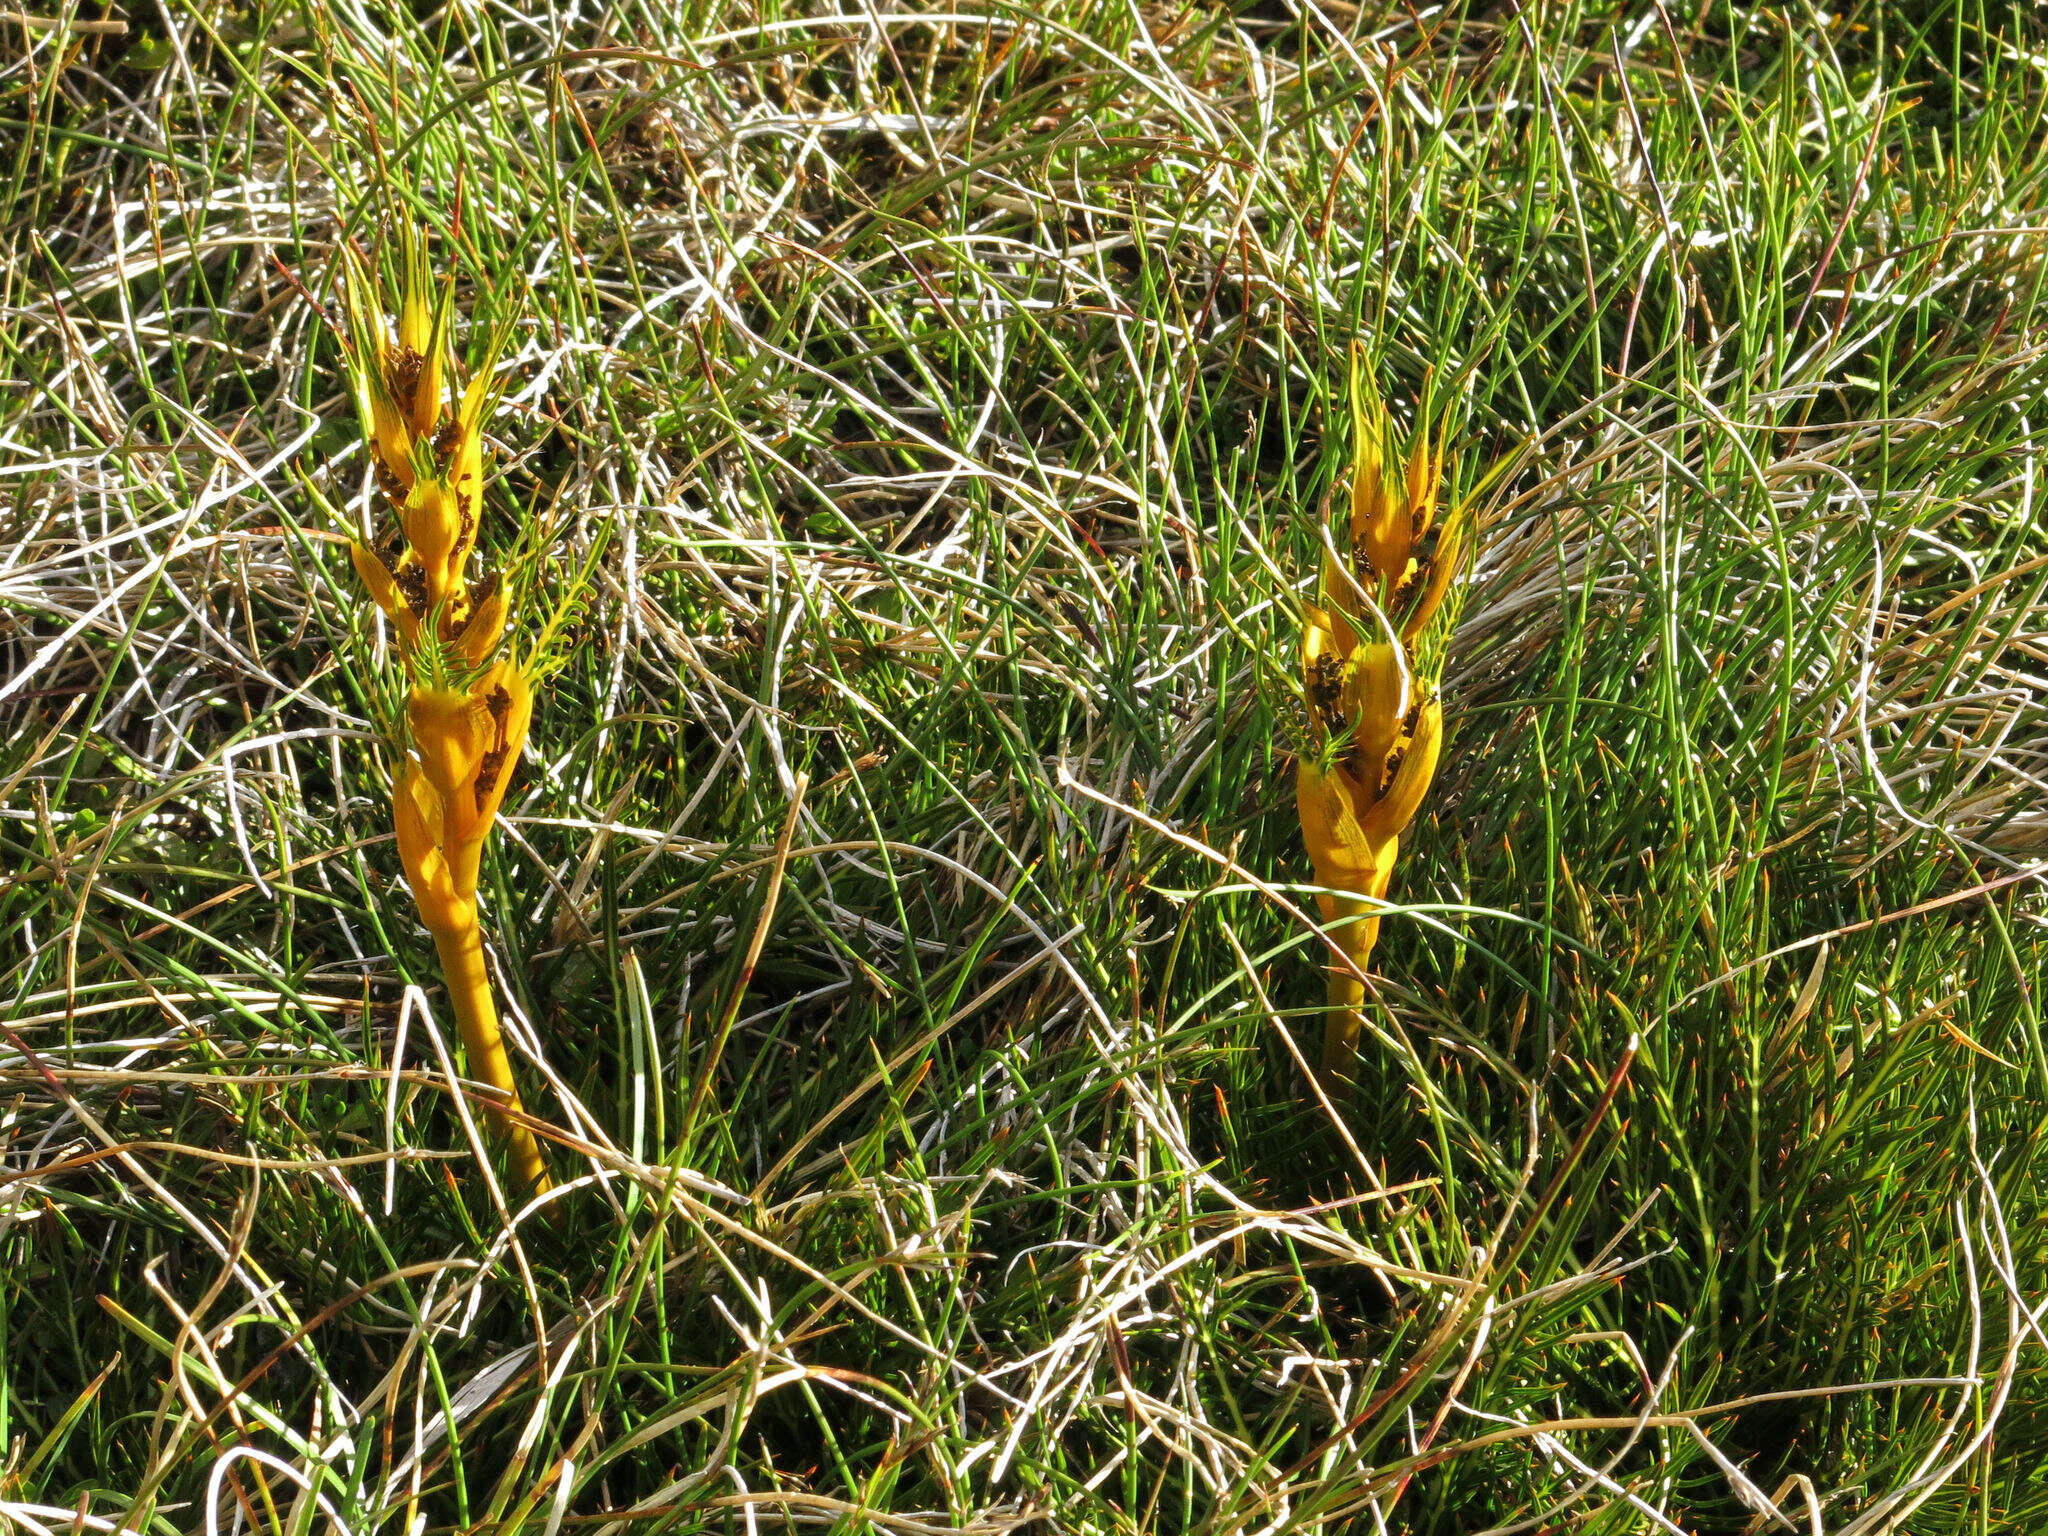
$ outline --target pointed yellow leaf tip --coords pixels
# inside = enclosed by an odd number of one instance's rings
[[[351,562],[359,577],[370,590],[373,600],[386,615],[395,620],[408,611],[397,585],[395,575],[375,552],[358,539],[350,544]]]
[[[1416,428],[1403,449],[1397,447],[1392,419],[1372,380],[1362,347],[1353,345],[1350,392],[1354,453],[1349,540],[1356,584],[1382,605],[1392,605],[1400,594],[1428,576],[1418,563],[1419,548],[1435,521],[1444,464],[1441,421],[1432,426],[1427,402],[1419,408]],[[1342,572],[1324,572],[1325,599],[1355,610],[1360,604],[1337,593],[1352,584]]]
[[[500,662],[490,675],[490,688],[481,698],[492,723],[492,746],[486,753],[483,767],[471,789],[475,797],[475,811],[480,823],[488,827],[502,805],[531,724],[533,705],[531,683],[524,672],[508,659]]]
[[[435,324],[432,274],[428,262],[424,229],[415,222],[402,222],[400,235],[402,270],[398,328],[399,347],[423,357],[428,353]]]
[[[489,591],[472,599],[469,613],[458,628],[452,627],[448,637],[468,667],[480,669],[494,652],[505,630],[508,616],[508,604],[502,589],[494,584]]]
[[[1380,840],[1396,836],[1411,823],[1434,777],[1439,760],[1442,738],[1442,711],[1440,701],[1432,699],[1420,704],[1409,738],[1388,760],[1394,768],[1385,786],[1360,817],[1361,828],[1369,839]]]
[[[464,549],[474,542],[483,477],[481,420],[495,392],[494,381],[488,373],[478,373],[464,390],[452,437],[444,445],[448,454],[447,481],[454,499]]]
[[[1353,354],[1352,401],[1354,444],[1350,537],[1353,557],[1362,586],[1379,600],[1381,584],[1390,576],[1398,579],[1405,569],[1411,539],[1407,511],[1388,472],[1391,426],[1386,408],[1372,385],[1361,354]]]
[[[1349,531],[1354,552],[1363,551],[1374,528],[1381,520],[1386,497],[1384,455],[1387,420],[1385,409],[1373,385],[1362,347],[1353,345],[1349,391],[1352,422],[1353,459],[1350,526]]]
[[[1405,644],[1413,645],[1436,615],[1463,565],[1470,528],[1470,513],[1466,507],[1456,507],[1448,514],[1436,537],[1434,549],[1418,564],[1409,608],[1401,621],[1401,637]]]
[[[1437,482],[1441,463],[1440,458],[1432,458],[1428,423],[1419,422],[1411,444],[1406,476],[1406,507],[1409,517],[1409,539],[1411,547],[1426,533],[1434,518]]]

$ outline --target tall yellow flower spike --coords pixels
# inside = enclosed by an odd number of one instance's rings
[[[1437,526],[1436,509],[1443,467],[1441,442],[1432,445],[1426,419],[1403,454],[1397,453],[1387,412],[1369,383],[1363,359],[1354,351],[1351,385],[1354,462],[1345,551],[1324,556],[1320,604],[1304,607],[1301,663],[1315,749],[1298,760],[1297,797],[1303,836],[1320,886],[1319,909],[1350,964],[1330,967],[1321,1075],[1332,1085],[1351,1074],[1363,1025],[1364,969],[1378,935],[1377,905],[1389,889],[1402,833],[1415,816],[1435,774],[1442,743],[1443,711],[1434,693],[1441,646],[1424,644],[1464,559],[1470,515],[1459,506]]]
[[[344,359],[380,492],[396,527],[381,550],[357,538],[350,557],[372,597],[393,625],[410,683],[405,715],[407,756],[394,788],[394,824],[400,854],[422,921],[433,936],[472,1074],[502,1093],[504,1105],[486,1105],[486,1121],[504,1144],[515,1182],[530,1194],[550,1187],[538,1141],[516,1117],[523,1109],[485,969],[477,895],[481,855],[525,740],[532,713],[532,677],[509,657],[496,659],[510,618],[506,596],[496,581],[470,581],[465,572],[476,543],[483,472],[481,425],[494,399],[492,357],[454,400],[443,399],[449,375],[450,285],[433,294],[421,235],[409,229],[404,238],[404,281],[396,326],[388,324],[375,284],[351,250],[343,253]]]

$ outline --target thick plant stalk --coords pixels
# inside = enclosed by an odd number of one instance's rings
[[[1342,962],[1328,965],[1327,1017],[1320,1061],[1321,1074],[1326,1081],[1342,1075],[1355,1059],[1364,1025],[1365,969],[1377,935],[1379,917],[1370,914],[1367,904],[1352,897],[1326,899],[1325,922],[1335,926],[1333,934],[1342,952]]]
[[[1416,814],[1435,773],[1442,742],[1442,709],[1434,691],[1441,664],[1441,614],[1465,549],[1468,518],[1462,507],[1435,523],[1443,459],[1425,424],[1418,427],[1404,457],[1392,453],[1389,419],[1355,358],[1352,385],[1355,458],[1350,515],[1328,540],[1318,604],[1303,609],[1302,679],[1314,739],[1297,768],[1297,798],[1305,844],[1314,864],[1322,916],[1342,956],[1328,967],[1328,1002],[1320,1074],[1331,1087],[1350,1077],[1355,1066],[1364,1020],[1365,968],[1378,937],[1380,904],[1389,889],[1403,832]]]
[[[517,1186],[534,1193],[551,1187],[539,1145],[532,1131],[506,1111],[523,1112],[523,1106],[504,1044],[484,959],[480,925],[474,921],[459,929],[432,930],[445,981],[472,1075],[506,1094],[505,1108],[486,1103],[486,1122],[504,1144],[508,1165]]]
[[[392,792],[395,838],[421,919],[434,940],[471,1075],[505,1095],[486,1107],[486,1122],[503,1145],[516,1186],[530,1194],[550,1187],[538,1140],[515,1116],[523,1110],[486,971],[477,895],[480,859],[529,729],[537,662],[501,654],[513,608],[501,581],[470,579],[466,568],[478,541],[484,476],[481,426],[493,400],[492,348],[471,381],[457,392],[449,344],[450,288],[432,292],[420,233],[406,230],[403,283],[395,326],[387,321],[370,276],[351,250],[343,251],[344,357],[380,496],[396,527],[377,545],[359,536],[351,542],[352,563],[394,630],[405,673],[404,756]]]

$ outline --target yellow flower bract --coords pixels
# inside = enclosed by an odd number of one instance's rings
[[[481,855],[531,720],[531,686],[511,663],[500,661],[467,690],[415,688],[408,702],[406,718],[416,754],[402,772],[394,794],[395,829],[403,862],[424,922],[433,930],[476,922],[476,893]]]

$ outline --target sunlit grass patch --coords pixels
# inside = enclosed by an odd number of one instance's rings
[[[1744,1530],[1769,1505],[1796,1529],[2033,1532],[2042,1522],[2039,917],[2043,550],[2034,511],[2042,40],[2030,15],[1870,7],[1825,20],[1766,13],[1145,13],[1077,3],[1045,11],[190,12],[19,34],[5,227],[0,879],[0,1515],[29,1529],[746,1529],[761,1522],[921,1530]],[[454,1104],[440,967],[391,827],[391,679],[343,662],[377,634],[346,534],[388,511],[357,430],[328,274],[415,219],[470,338],[503,334],[478,443],[482,550],[508,562],[539,508],[554,576],[590,575],[476,875],[516,1070],[553,1129],[554,1217],[509,1231]],[[1440,768],[1402,839],[1347,1087],[1308,1091],[1327,999],[1295,800],[1300,616],[1355,458],[1346,375],[1362,341],[1399,435],[1455,402],[1447,461],[1504,467],[1480,497],[1470,595],[1442,652]]]

